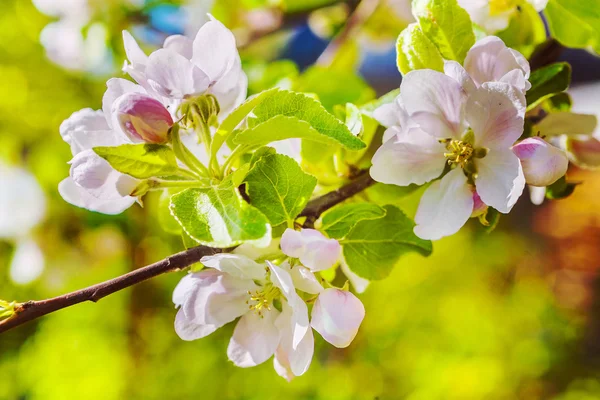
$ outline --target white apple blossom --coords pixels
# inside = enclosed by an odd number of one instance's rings
[[[374,155],[371,175],[376,181],[403,186],[433,182],[424,194],[415,218],[416,223],[415,232],[421,238],[434,240],[457,232],[472,215],[474,208],[473,193],[475,189],[483,202],[503,213],[508,213],[522,193],[525,182],[519,159],[513,154],[511,147],[523,132],[525,105],[524,94],[512,85],[502,82],[488,82],[470,91],[465,91],[455,79],[433,70],[418,70],[407,74],[402,82],[400,98],[393,107],[386,107],[383,111],[393,112],[403,108],[396,116],[399,126],[391,125],[392,135]],[[384,115],[383,122],[394,121],[394,115]],[[443,174],[447,164],[452,168],[440,180],[435,180]]]
[[[444,72],[458,81],[466,92],[471,92],[485,83],[494,82],[502,82],[507,83],[525,92],[531,88],[529,80],[531,72],[530,66],[526,58],[519,52],[506,46],[500,38],[493,36],[488,36],[476,42],[467,54],[464,63],[464,67],[455,61],[445,61]]]
[[[260,364],[275,356],[274,363],[276,371],[287,379],[304,374],[309,367],[314,349],[314,338],[309,324],[308,311],[306,304],[296,292],[296,288],[288,265],[277,266],[271,263],[259,264],[247,257],[237,254],[222,254],[213,256],[204,257],[201,261],[208,269],[188,275],[182,279],[173,294],[173,302],[180,307],[175,322],[175,330],[183,340],[193,340],[205,337],[220,327],[240,317],[235,329],[227,350],[229,359],[238,367],[252,367]]]
[[[45,263],[43,253],[36,241],[31,236],[31,231],[44,219],[46,211],[46,198],[35,177],[27,171],[21,168],[9,166],[0,161],[0,239],[14,242],[15,248],[9,267],[9,275],[12,281],[18,284],[27,284],[38,278],[43,271]]]
[[[247,90],[247,78],[241,67],[240,59],[232,32],[217,20],[212,19],[201,27],[193,40],[181,35],[174,35],[167,38],[164,43],[163,48],[155,51],[148,56],[140,48],[136,41],[127,31],[123,32],[125,48],[129,61],[122,70],[127,73],[151,94],[164,97],[172,104],[177,105],[185,98],[210,93],[218,99],[222,117],[246,100]]]
[[[533,6],[536,11],[541,12],[546,6],[549,0],[458,0],[459,5],[465,9],[469,14],[473,22],[477,24],[489,34],[492,34],[507,28],[512,17],[518,12],[519,4],[528,3]]]
[[[135,198],[129,195],[137,183],[135,179],[113,169],[108,162],[97,155],[92,149],[98,146],[116,146],[129,142],[124,136],[111,128],[103,110],[96,111],[88,108],[76,112],[61,124],[60,131],[62,137],[70,146],[74,157],[71,161],[70,176],[59,183],[59,192],[66,201],[76,206],[107,214],[118,214],[128,208],[135,202]]]

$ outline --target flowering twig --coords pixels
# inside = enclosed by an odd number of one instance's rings
[[[205,246],[198,246],[172,255],[162,260],[113,279],[79,290],[56,297],[39,301],[29,301],[22,303],[10,303],[11,312],[6,314],[8,318],[0,321],[0,333],[4,332],[40,317],[71,306],[88,301],[96,302],[109,295],[165,273],[181,270],[199,261],[202,257],[222,252],[227,250],[213,248]],[[307,217],[307,221],[310,225],[319,217],[321,213],[360,192],[374,183],[366,170],[351,181],[337,190],[315,199],[309,202],[300,215]]]

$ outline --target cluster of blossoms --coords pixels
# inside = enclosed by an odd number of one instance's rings
[[[415,233],[421,238],[434,240],[456,233],[471,216],[480,216],[486,212],[487,207],[492,207],[502,213],[508,213],[522,194],[526,183],[537,187],[550,185],[566,174],[568,159],[565,152],[538,137],[533,137],[517,142],[523,133],[526,107],[525,93],[530,87],[528,80],[530,69],[528,62],[520,53],[508,48],[499,38],[491,36],[477,42],[469,52],[463,66],[454,61],[446,61],[444,73],[431,70],[412,71],[403,78],[401,93],[392,104],[385,105],[375,111],[375,117],[388,129],[384,136],[384,144],[374,156],[371,174],[376,181],[403,186],[432,182],[424,193],[415,218]]]
[[[365,315],[365,309],[359,299],[347,290],[331,287],[324,288],[313,273],[335,267],[341,256],[341,246],[336,240],[326,238],[318,230],[306,229],[299,231],[288,229],[282,236],[280,245],[281,251],[277,263],[251,257],[252,249],[242,246],[232,254],[220,254],[202,258],[201,263],[208,268],[184,277],[174,291],[173,301],[179,308],[175,323],[176,332],[183,340],[193,340],[205,337],[224,325],[240,317],[227,350],[228,357],[238,367],[252,367],[263,363],[274,356],[274,367],[277,373],[288,380],[305,373],[310,365],[314,351],[314,340],[312,329],[316,330],[326,341],[339,348],[348,347],[353,340]],[[307,303],[312,305],[310,320]]]
[[[119,78],[109,79],[102,103],[102,110],[83,109],[75,113],[61,125],[60,132],[64,140],[70,145],[74,157],[71,162],[70,176],[61,182],[59,190],[63,198],[73,205],[108,214],[119,214],[136,202],[136,197],[130,196],[139,182],[130,176],[116,171],[110,164],[95,153],[93,148],[99,146],[116,146],[129,143],[151,143],[156,144],[168,142],[169,129],[180,118],[177,114],[180,105],[188,99],[204,95],[215,96],[220,108],[217,117],[221,118],[246,99],[247,79],[242,69],[233,34],[218,21],[214,20],[204,24],[193,40],[181,35],[169,36],[162,48],[147,56],[128,32],[124,32],[125,48],[129,61],[123,68],[138,84]],[[206,148],[199,146],[192,134],[184,132],[182,140],[186,141],[187,147],[201,160],[207,160]]]

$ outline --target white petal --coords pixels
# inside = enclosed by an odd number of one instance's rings
[[[529,186],[530,199],[533,205],[540,205],[544,203],[546,192],[546,188],[544,187],[539,187]]]
[[[265,278],[265,266],[257,263],[248,257],[240,254],[226,254],[218,254],[211,256],[206,256],[201,259],[201,263],[207,267],[213,268],[237,278],[241,279],[262,280]]]
[[[300,265],[298,265],[291,269],[290,274],[295,288],[303,292],[311,294],[317,294],[321,292],[323,288],[313,273],[309,269],[304,267]]]
[[[529,77],[530,70],[529,65],[525,58],[519,53],[508,48],[500,38],[493,36],[489,36],[478,41],[467,54],[464,64],[466,70],[474,81],[478,86],[488,82],[493,82],[500,81],[505,75],[514,70],[521,70],[525,78]]]
[[[136,199],[133,197],[128,196],[117,199],[101,199],[92,195],[85,189],[75,183],[70,177],[69,177],[60,182],[58,189],[60,194],[64,200],[73,205],[93,211],[111,215],[119,214],[121,213],[135,203]]]
[[[286,372],[280,375],[287,379],[304,374],[308,369],[311,363],[314,351],[314,337],[311,329],[308,329],[302,339],[294,346],[293,339],[296,327],[295,323],[294,312],[288,304],[284,302],[282,305],[282,312],[275,323],[280,330],[281,342],[275,354],[276,361]],[[279,372],[276,364],[276,371]]]
[[[449,76],[456,80],[461,86],[466,93],[472,93],[476,88],[476,86],[472,79],[462,65],[455,61],[444,61],[444,73]]]
[[[408,128],[410,125],[410,119],[402,101],[402,97],[399,95],[390,103],[382,105],[373,112],[373,118],[377,120],[382,125],[389,128],[390,127],[395,126],[403,128]]]
[[[547,5],[549,0],[527,0],[538,12],[543,11]]]
[[[417,225],[414,229],[415,234],[423,239],[436,240],[456,233],[468,221],[473,209],[473,199],[472,192],[467,182],[467,178],[459,167],[450,172],[440,180],[433,182],[430,187],[426,190],[422,197],[415,217],[415,221]]]
[[[274,323],[279,314],[277,310],[273,309],[269,311],[265,311],[260,317],[257,313],[249,312],[241,317],[235,329],[227,350],[228,357],[236,366],[244,368],[258,365],[269,359],[274,353],[280,342],[280,333]]]
[[[341,348],[347,347],[352,341],[356,335],[365,315],[365,310],[363,304],[355,295],[347,291],[333,288],[329,288],[320,294],[313,307],[311,318],[311,326],[327,341],[336,347]]]
[[[9,273],[12,281],[19,285],[26,285],[36,280],[42,273],[44,269],[44,256],[41,249],[35,241],[31,239],[25,239],[16,243],[16,247],[10,265]]]
[[[550,144],[544,140],[538,137],[530,137],[516,144],[512,149],[516,156],[520,159],[524,174],[527,184],[534,186],[543,187],[551,185],[566,174],[568,167],[568,159],[566,153],[562,150]]]
[[[460,138],[464,130],[464,108],[466,100],[466,95],[459,83],[454,79],[439,72],[430,70],[418,70],[409,72],[404,78],[401,85],[401,92],[402,100],[411,119],[418,123],[422,130],[433,136],[440,138]]]
[[[215,82],[225,75],[234,65],[238,56],[235,38],[230,30],[225,27],[221,22],[213,20],[204,24],[200,29],[197,34],[193,44],[193,53],[192,62],[208,75],[210,81]]]
[[[153,88],[163,96],[175,99],[181,99],[188,95],[200,94],[208,89],[209,83],[209,78],[204,72],[192,64],[192,62],[183,56],[172,50],[164,49],[160,49],[150,54],[146,70],[146,74],[148,81]]]
[[[178,307],[184,303],[190,292],[194,287],[197,283],[198,278],[193,274],[189,273],[183,277],[175,288],[172,296],[172,300],[174,304]]]
[[[477,191],[484,203],[494,208],[502,213],[508,213],[521,195],[525,186],[525,179],[520,162],[516,155],[510,150],[505,150],[497,149],[491,151],[482,159],[477,159],[477,175],[475,182]]]
[[[180,54],[186,58],[191,60],[193,53],[193,41],[189,38],[183,35],[171,35],[165,39],[163,44],[163,48],[169,49],[174,51]]]
[[[238,60],[233,67],[210,88],[210,92],[216,96],[219,102],[220,110],[219,118],[222,119],[245,101],[247,95],[248,79],[245,73],[241,68],[241,64]]]
[[[447,160],[444,155],[445,147],[435,138],[418,129],[414,129],[405,136],[406,140],[399,142],[395,137],[389,140],[377,150],[372,160],[373,165],[370,170],[370,174],[373,179],[379,182],[401,186],[407,186],[414,183],[420,185],[439,177],[443,171]]]
[[[341,270],[348,279],[352,285],[352,286],[357,293],[364,293],[370,283],[370,281],[359,276],[352,271],[350,269],[344,259],[342,258],[340,265]]]
[[[523,116],[525,100],[521,92],[506,84],[500,83],[485,84],[478,89],[469,97],[466,117],[474,133],[476,147],[484,147],[490,149],[506,149],[512,146],[518,138],[523,134],[524,120]],[[518,107],[515,103],[523,105]]]
[[[268,262],[271,272],[271,280],[274,286],[278,287],[284,295],[290,307],[291,307],[293,322],[292,347],[296,348],[309,329],[308,310],[305,302],[296,292],[289,272],[280,267]]]
[[[148,57],[141,49],[137,42],[129,32],[125,30],[122,32],[125,51],[128,59],[132,64],[139,64],[144,65],[147,63]]]
[[[284,233],[281,240],[281,246],[283,253],[291,257],[299,258],[303,265],[313,271],[319,271],[328,269],[336,265],[341,255],[341,247],[338,241],[334,239],[329,239],[317,230],[311,229],[302,229],[300,233],[288,228]]]
[[[175,330],[178,336],[183,340],[189,341],[199,339],[207,336],[215,331],[216,331],[217,327],[212,325],[205,325],[196,323],[189,319],[185,314],[181,308],[176,315],[175,324]]]

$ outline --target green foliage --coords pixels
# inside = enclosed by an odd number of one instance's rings
[[[234,139],[234,143],[252,146],[257,146],[289,138],[304,138],[328,144],[339,144],[351,150],[359,150],[366,147],[362,141],[354,136],[342,122],[326,111],[319,102],[303,94],[289,91],[279,91],[266,98],[253,109],[254,118],[249,119],[249,129],[238,132]]]
[[[255,164],[246,177],[246,188],[251,204],[263,213],[269,220],[273,227],[286,222],[291,224],[295,218],[302,210],[308,201],[317,183],[315,178],[303,172],[299,165],[291,158],[283,155],[273,154],[260,158]]]
[[[171,196],[177,193],[178,191],[171,189],[166,189],[161,192],[158,202],[158,221],[162,229],[170,234],[179,235],[182,231],[181,227],[177,221],[173,216],[170,211],[170,202]]]
[[[587,114],[580,114],[568,112],[562,112],[558,111],[549,114],[538,124],[534,126],[533,133],[542,136],[550,136],[566,134],[573,135],[590,135],[596,130],[597,124],[597,118],[595,115]]]
[[[343,253],[346,263],[353,272],[366,279],[373,280],[379,280],[388,276],[400,257],[407,252],[415,251],[425,256],[432,254],[432,242],[418,238],[413,231],[415,223],[404,214],[401,210],[394,206],[389,205],[383,207],[387,213],[383,218],[359,221],[340,243],[343,245]]]
[[[565,63],[555,63],[535,71],[531,75],[529,79],[532,86],[526,95],[528,110],[533,108],[546,99],[556,94],[564,91],[569,87],[571,80],[571,68],[569,64]]]
[[[574,182],[568,182],[565,176],[546,188],[546,198],[551,200],[555,200],[564,199],[570,196],[574,193],[575,189],[579,184]]]
[[[189,236],[201,244],[208,246],[220,248],[228,248],[248,241],[260,247],[267,245],[271,238],[271,229],[267,217],[257,209],[244,201],[230,178],[212,187],[187,189],[171,197],[171,213]]]
[[[593,49],[596,53],[600,52],[600,0],[550,0],[544,12],[548,21],[551,35],[564,45],[570,47],[576,48]]]
[[[444,58],[450,60],[455,60],[462,64],[469,50],[475,42],[475,36],[470,18],[467,12],[459,6],[456,0],[414,0],[412,4],[413,13],[419,24],[423,32],[437,47]]]
[[[516,49],[527,57],[531,55],[537,46],[546,40],[546,30],[542,18],[532,5],[526,2],[522,2],[518,8],[515,14],[511,19],[508,27],[497,34],[505,43],[508,47]]]
[[[436,47],[431,41],[423,32],[417,23],[413,23],[403,30],[399,36],[396,44],[397,52],[397,65],[399,70],[403,75],[413,70],[429,68],[438,71],[443,71],[444,62],[440,53]]]
[[[125,144],[120,146],[110,147],[95,147],[94,150],[96,154],[108,161],[111,166],[118,171],[129,175],[139,179],[146,179],[151,177],[175,175],[181,174],[174,152],[167,145],[141,144]]]
[[[350,68],[333,67],[327,68],[317,66],[313,66],[308,69],[294,81],[293,88],[295,91],[315,94],[326,109],[331,112],[334,106],[347,103],[361,104],[371,100],[375,97],[375,92],[365,81]]]
[[[376,205],[369,203],[351,203],[349,204],[343,204],[333,208],[325,213],[321,218],[321,225],[320,230],[325,231],[330,238],[340,239],[345,237],[357,223],[363,220],[370,220],[384,217],[386,213],[385,209]]]

